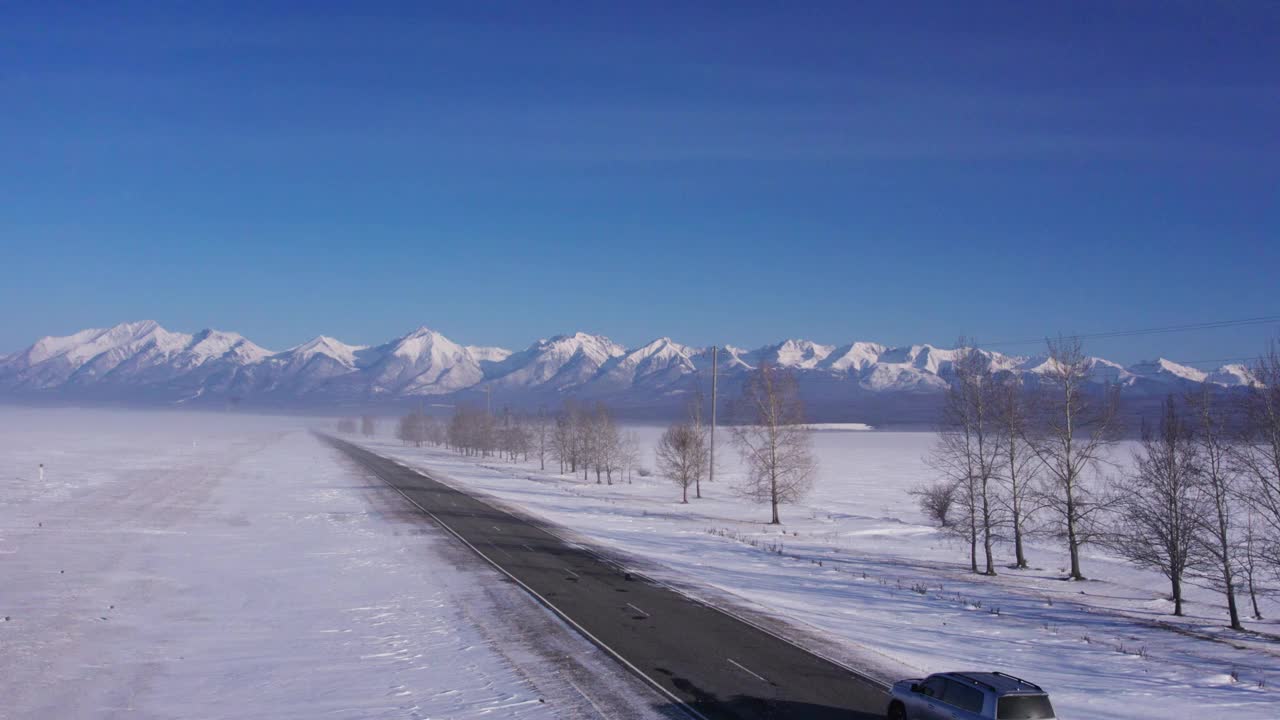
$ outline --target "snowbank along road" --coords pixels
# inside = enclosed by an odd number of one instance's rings
[[[711,720],[734,718],[843,718],[880,718],[887,699],[882,685],[733,616],[616,564],[535,524],[384,457],[338,439],[326,438],[330,443],[405,496],[407,500],[612,655],[628,669],[649,681],[665,699],[691,716]]]

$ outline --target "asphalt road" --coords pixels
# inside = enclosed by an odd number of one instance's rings
[[[803,719],[807,720],[881,718],[888,699],[880,685],[735,617],[617,565],[530,522],[355,445],[325,437],[335,447],[405,496],[429,518],[451,532],[629,669],[648,680],[660,693],[654,707],[682,708],[695,719]]]

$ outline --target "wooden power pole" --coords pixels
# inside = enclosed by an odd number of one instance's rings
[[[708,478],[709,482],[714,481],[715,459],[715,435],[717,420],[717,392],[718,370],[718,347],[713,345],[712,352],[713,363],[712,374],[711,414],[710,451],[710,464]]]

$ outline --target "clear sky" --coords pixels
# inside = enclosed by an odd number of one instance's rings
[[[39,336],[149,317],[175,330],[230,329],[277,350],[323,333],[354,343],[376,343],[425,324],[461,342],[521,347],[542,336],[585,329],[634,345],[664,334],[686,343],[755,346],[786,338],[949,343],[960,333],[992,341],[1280,314],[1280,2],[1259,2],[747,3],[464,3],[445,11],[440,3],[62,3],[43,0],[0,4],[0,352],[17,350]],[[1280,327],[1266,326],[1100,340],[1087,349],[1126,362],[1159,355],[1190,361],[1251,355]]]

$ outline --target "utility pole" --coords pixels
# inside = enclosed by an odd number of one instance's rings
[[[710,465],[708,477],[709,482],[714,481],[715,457],[715,435],[717,419],[717,391],[718,369],[718,347],[713,345],[712,352],[713,361],[712,376],[711,414],[710,451]]]
[[[492,387],[490,386],[485,386],[486,402],[486,414],[491,417],[492,415],[491,399]]]

